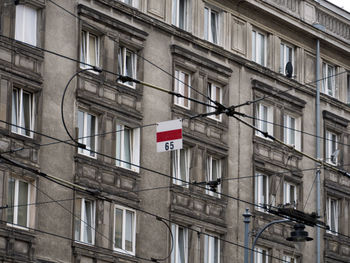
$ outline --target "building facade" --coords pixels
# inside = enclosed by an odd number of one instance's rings
[[[265,206],[280,207],[286,204],[307,213],[316,212],[315,163],[300,152],[316,157],[316,84],[320,85],[321,159],[342,171],[349,171],[350,147],[350,14],[324,0],[121,0],[18,0],[1,0],[0,5],[0,182],[0,261],[5,262],[76,262],[87,263],[134,262],[205,263],[244,262],[244,225],[242,215],[248,206],[253,216],[250,224],[249,241],[250,247],[258,230],[268,223],[282,218],[267,212]],[[320,229],[320,262],[350,262],[350,176],[321,166],[321,210],[318,219],[330,227]],[[293,222],[273,225],[259,238],[253,262],[317,262],[316,227],[305,228],[315,240],[304,244],[285,241],[292,230]],[[156,153],[156,123],[173,119],[183,119],[183,149],[170,152]],[[215,101],[227,107],[236,105],[237,117],[255,126],[255,130],[236,119],[223,114],[204,117],[197,115],[214,111]],[[117,79],[121,74],[185,96],[174,96],[135,82]],[[288,145],[292,145],[297,151],[264,137],[258,130],[268,133]],[[68,131],[76,140],[70,140],[62,123],[61,109]],[[320,41],[320,60],[317,65],[316,44]],[[71,78],[62,106],[63,91]],[[218,183],[213,192],[208,182]]]

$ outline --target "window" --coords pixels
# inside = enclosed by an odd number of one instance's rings
[[[129,252],[134,255],[135,253],[136,225],[136,216],[135,211],[118,206],[115,207],[114,222],[114,249],[124,253]]]
[[[190,157],[190,149],[188,148],[182,148],[184,149],[177,150],[172,152],[172,164],[173,182],[174,184],[188,186],[184,181],[189,181],[189,177]]]
[[[289,62],[291,62],[294,67],[294,48],[291,46],[284,43],[281,43],[280,48],[280,73],[286,75],[286,64]]]
[[[181,226],[174,224],[172,224],[171,231],[172,229],[173,239],[173,248],[171,256],[171,263],[187,263],[188,261],[188,230],[185,228]]]
[[[118,73],[124,76],[127,76],[135,79],[136,77],[136,57],[135,53],[128,49],[124,47],[120,47],[119,49],[118,56]],[[125,82],[124,84],[129,86],[133,88],[135,88],[135,83],[133,82]]]
[[[222,178],[222,175],[221,160],[211,157],[213,156],[208,156],[207,159],[207,179],[206,177],[207,182],[210,181],[217,181],[217,180]],[[207,186],[207,188],[206,193],[212,196],[219,197],[220,197],[221,189],[221,184],[217,184],[219,185],[215,188],[216,190],[216,192],[211,191],[209,186]]]
[[[284,255],[283,258],[284,261],[290,263],[297,263],[297,262],[296,258],[292,257],[293,256],[288,256]]]
[[[81,61],[87,64],[94,66],[99,66],[100,48],[100,42],[99,37],[87,31],[82,30],[81,35],[81,52],[80,56]],[[83,64],[81,64],[81,68],[89,68],[90,66]]]
[[[328,197],[327,200],[326,206],[327,220],[327,224],[329,227],[329,231],[326,232],[328,232],[337,235],[338,229],[339,208],[338,200],[330,197]]]
[[[119,0],[122,2],[136,8],[139,8],[139,0]]]
[[[283,204],[290,204],[296,207],[297,203],[297,186],[293,184],[288,182],[284,182],[284,191],[283,200]]]
[[[7,210],[7,222],[16,226],[28,227],[29,225],[30,211],[28,206],[30,198],[30,185],[26,182],[9,176],[8,180],[7,199],[7,203],[9,207]]]
[[[218,101],[216,102],[222,103],[222,88],[214,84],[209,82],[208,85],[208,95],[210,98],[212,101],[210,101],[210,105],[215,106],[216,106],[215,103],[211,102],[214,101]],[[211,118],[218,121],[221,121],[221,114],[219,115],[214,115],[208,116]],[[207,110],[209,112],[215,112],[215,108],[211,107],[208,107]]]
[[[273,108],[270,106],[269,106],[259,103],[256,108],[256,116],[257,120],[256,121],[256,128],[264,132],[268,132],[269,135],[273,135]],[[263,136],[263,134],[261,132],[257,131],[256,130],[256,135],[264,137]]]
[[[140,157],[140,129],[138,128],[132,129],[120,124],[116,124],[116,165],[137,172],[139,171],[139,166],[138,168]],[[138,166],[131,165],[133,164]]]
[[[252,60],[257,63],[263,66],[266,66],[266,38],[265,34],[261,33],[257,31],[253,30],[252,33]]]
[[[328,131],[326,131],[326,142],[325,140],[326,148],[326,154],[325,159],[326,157],[326,162],[330,163],[334,165],[337,165],[338,161],[339,150],[338,147],[339,136],[336,134],[332,132]]]
[[[256,247],[254,253],[254,263],[269,263],[269,261],[268,250],[264,248],[258,247]]]
[[[31,93],[24,90],[20,88],[14,88],[12,92],[12,114],[11,119],[13,124],[18,126],[11,126],[12,132],[25,136],[29,137],[33,137],[34,121],[34,95]],[[26,129],[19,128],[21,127]]]
[[[348,74],[347,77],[347,103],[350,104],[350,74]]]
[[[322,91],[326,94],[331,95],[329,96],[335,97],[335,67],[327,63],[323,63],[322,66]]]
[[[204,238],[204,263],[220,263],[220,240],[216,237],[205,235]]]
[[[175,92],[180,94],[186,97],[190,97],[190,92],[191,78],[190,74],[184,72],[180,70],[175,70]],[[190,101],[187,99],[180,97],[174,96],[175,104],[181,106],[185,108],[190,109]]]
[[[172,24],[184,30],[188,30],[188,26],[189,8],[189,0],[172,0]]]
[[[219,12],[215,11],[208,7],[205,7],[204,14],[204,39],[215,44],[219,44]]]
[[[86,112],[85,112],[78,110],[78,123],[79,137],[78,142],[83,144],[86,145],[86,149],[78,148],[78,153],[86,155],[92,157],[96,157],[96,153],[93,151],[96,151],[97,147],[97,130],[98,126],[97,121],[97,117]]]
[[[266,175],[260,174],[256,174],[255,179],[255,204],[262,206],[266,204],[269,204],[269,177]],[[265,210],[261,207],[257,207],[257,210],[262,211],[264,211]]]
[[[301,150],[301,133],[299,132],[301,128],[300,125],[300,118],[296,118],[286,114],[284,116],[284,125],[283,123],[284,129],[283,127],[284,135],[284,143],[294,146],[297,150]]]
[[[94,244],[95,240],[95,202],[84,198],[80,198],[75,200],[75,214],[74,218],[75,224],[75,240],[78,241],[90,244]]]
[[[15,30],[15,39],[26,43],[35,46],[37,45],[37,10],[29,6],[25,5],[16,5],[16,9]]]

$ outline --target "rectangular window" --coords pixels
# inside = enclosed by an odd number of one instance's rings
[[[119,0],[122,2],[136,8],[139,8],[139,0]]]
[[[184,30],[188,30],[188,20],[189,10],[188,3],[189,5],[189,0],[172,0],[172,24]]]
[[[204,12],[204,39],[215,44],[219,44],[219,12],[215,11],[208,7],[205,7]]]
[[[124,253],[127,252],[135,254],[136,226],[136,215],[135,211],[118,206],[115,207],[114,222],[114,249]]]
[[[288,256],[284,255],[283,258],[284,261],[290,263],[297,263],[297,262],[296,258],[292,257],[293,256]]]
[[[95,202],[84,198],[80,198],[75,200],[75,214],[74,218],[75,224],[75,240],[78,241],[90,244],[94,244],[95,240]]]
[[[86,149],[78,148],[78,152],[85,155],[96,158],[96,154],[97,153],[93,152],[97,150],[97,132],[98,128],[97,117],[86,112],[85,112],[78,110],[78,123],[79,137],[78,142],[83,144],[86,145]]]
[[[209,102],[210,105],[215,106],[217,106],[212,101],[214,101],[218,102],[222,104],[222,88],[218,86],[215,84],[209,82],[208,85],[208,96],[211,98],[209,99],[213,100]],[[209,117],[215,120],[220,121],[221,121],[221,114],[219,115],[211,115],[207,117]],[[216,109],[212,107],[207,107],[207,112],[215,112]]]
[[[220,263],[220,240],[216,237],[205,235],[204,238],[204,263]]]
[[[327,224],[329,227],[329,231],[326,232],[331,233],[337,235],[338,229],[339,210],[339,204],[338,200],[330,197],[328,197],[327,200],[326,206],[327,220]]]
[[[289,204],[294,206],[295,208],[297,204],[297,186],[294,184],[288,182],[284,182],[284,187],[283,204]]]
[[[29,6],[25,5],[16,5],[16,9],[15,30],[15,39],[26,43],[35,46],[37,45],[37,10]]]
[[[33,137],[33,132],[30,131],[34,129],[34,95],[20,88],[14,88],[12,92],[12,115],[11,113],[12,124],[16,125],[18,126],[11,126],[11,131],[18,134],[29,137]],[[21,127],[26,129],[19,128]]]
[[[171,257],[171,263],[187,263],[188,261],[188,232],[187,228],[174,224],[172,224],[171,228],[173,236],[173,243],[174,241]]]
[[[256,247],[254,253],[254,263],[269,263],[269,261],[268,250],[264,248],[258,247]]]
[[[82,63],[83,62],[92,66],[99,66],[100,52],[100,42],[99,37],[87,31],[82,30],[81,35],[80,59]],[[83,64],[81,64],[81,68],[89,68],[90,66]]]
[[[137,65],[136,54],[132,51],[124,47],[120,47],[119,49],[118,56],[118,73],[124,76],[126,76],[130,77],[134,79],[136,78]],[[125,82],[124,84],[133,88],[135,88],[135,83],[133,82]]]
[[[347,103],[350,104],[350,74],[348,74],[347,77]]]
[[[266,66],[266,38],[265,34],[261,33],[257,31],[253,30],[252,33],[252,60],[257,63],[263,66]]]
[[[125,126],[126,125],[116,124],[116,160],[116,165],[136,172],[140,171],[138,166],[140,161],[140,129],[138,128],[132,129]]]
[[[180,70],[175,70],[175,88],[175,92],[180,94],[186,97],[190,97],[191,75],[187,73]],[[185,108],[190,109],[190,101],[187,99],[180,97],[174,96],[175,104],[181,106]]]
[[[267,132],[269,135],[273,135],[273,107],[269,106],[259,103],[256,108],[256,127],[263,132]],[[260,136],[265,138],[261,132],[257,131],[256,130],[256,135]]]
[[[280,73],[286,75],[286,65],[288,62],[292,62],[291,63],[294,68],[294,48],[291,46],[284,43],[281,43],[280,48]]]
[[[172,164],[173,182],[174,184],[181,185],[188,187],[188,185],[183,181],[189,181],[189,177],[190,157],[190,149],[188,148],[182,148],[184,149],[173,151],[172,154]]]
[[[301,127],[300,122],[300,118],[296,118],[286,114],[283,117],[283,122],[284,122],[283,126],[284,138],[284,143],[294,146],[297,150],[301,150],[301,135],[300,131]]]
[[[338,164],[338,159],[339,151],[338,146],[339,136],[336,134],[332,132],[328,131],[326,131],[326,142],[325,140],[326,148],[326,154],[325,159],[326,157],[326,162],[336,165]]]
[[[9,176],[8,180],[7,199],[7,203],[9,207],[7,210],[7,222],[16,226],[29,227],[29,220],[30,216],[29,213],[30,211],[28,206],[30,198],[30,185],[26,182]]]
[[[262,206],[266,204],[269,204],[269,177],[266,175],[260,174],[256,174],[255,179],[255,204]],[[260,207],[257,207],[257,210],[262,211],[266,211],[262,208]]]
[[[210,181],[217,181],[217,180],[222,178],[222,167],[221,160],[219,159],[213,158],[212,156],[208,156],[207,159],[207,174],[206,178],[207,182]],[[210,186],[207,186],[207,188],[206,193],[212,196],[219,197],[220,197],[221,189],[221,184],[218,184],[217,187],[213,188],[210,188]],[[216,192],[212,191],[213,189],[217,191]]]
[[[335,67],[329,64],[324,62],[323,64],[322,62],[322,91],[326,94],[331,95],[329,96],[335,97]]]

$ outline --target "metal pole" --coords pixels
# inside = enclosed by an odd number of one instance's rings
[[[251,213],[249,212],[249,208],[246,208],[246,210],[244,214],[243,214],[245,226],[245,230],[244,245],[244,263],[248,263],[249,255],[249,228]]]
[[[290,222],[293,220],[287,219],[283,219],[279,220],[276,220],[271,222],[266,225],[260,230],[259,231],[256,236],[253,242],[252,248],[251,251],[251,258],[250,263],[253,263],[254,261],[254,252],[255,246],[257,242],[258,239],[264,231],[265,230],[270,226],[274,224],[286,222]]]
[[[316,117],[316,158],[319,159],[321,158],[320,149],[320,80],[319,82],[320,76],[320,41],[321,40],[317,39],[316,62]],[[316,172],[316,205],[317,215],[320,216],[321,212],[321,202],[320,198],[321,192],[320,194],[321,189],[320,176],[320,171],[319,168]],[[316,263],[320,263],[320,229],[318,226],[316,229],[316,250],[317,254]]]

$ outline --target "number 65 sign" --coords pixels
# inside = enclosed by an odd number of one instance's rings
[[[178,120],[174,120],[157,123],[157,131],[156,135],[157,147],[157,152],[163,152],[175,150],[180,149],[182,149],[183,145],[182,138],[182,120],[180,119],[176,119]]]

